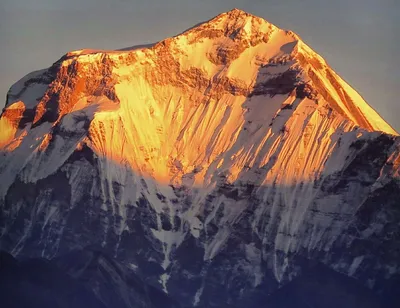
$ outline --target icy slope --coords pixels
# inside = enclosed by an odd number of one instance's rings
[[[399,227],[395,218],[400,217],[398,200],[400,152],[400,140],[395,131],[313,51],[294,34],[239,10],[232,10],[176,36],[151,46],[121,51],[82,50],[68,53],[50,68],[27,76],[11,88],[0,122],[0,165],[1,245],[15,254],[52,256],[91,244],[101,244],[120,260],[187,304],[212,306],[250,304],[296,276],[301,269],[301,258],[315,258],[348,275],[356,277],[371,287],[386,288],[400,272],[395,250],[399,248]],[[385,256],[376,255],[375,251],[387,249]]]

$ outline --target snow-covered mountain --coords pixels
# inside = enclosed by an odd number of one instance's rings
[[[173,37],[152,45],[116,51],[81,50],[68,53],[49,68],[29,74],[11,87],[0,121],[0,235],[1,247],[18,256],[56,257],[88,245],[99,245],[122,263],[187,306],[212,307],[259,307],[268,295],[295,278],[310,260],[315,260],[356,279],[378,292],[387,292],[400,283],[400,137],[329,65],[293,32],[282,30],[262,19],[235,9]]]

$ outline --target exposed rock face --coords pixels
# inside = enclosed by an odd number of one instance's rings
[[[31,259],[20,262],[7,253],[0,251],[0,293],[1,303],[3,307],[14,308],[19,308],[23,307],[32,308],[48,308],[52,307],[56,308],[73,307],[82,308],[86,307],[101,308],[108,308],[102,302],[98,300],[90,290],[86,289],[84,285],[73,279],[69,275],[47,260],[41,259]]]
[[[293,33],[281,30],[261,19],[238,10],[233,10],[151,47],[111,52],[84,50],[69,53],[48,69],[29,75],[11,88],[1,117],[0,204],[1,246],[15,255],[55,257],[89,245],[100,245],[122,263],[187,306],[212,307],[256,307],[280,286],[284,285],[301,273],[303,259],[318,260],[380,292],[386,292],[399,283],[400,155],[400,139],[392,128],[316,54]]]
[[[131,271],[99,250],[87,249],[83,251],[73,251],[63,257],[52,260],[48,260],[40,258],[35,259],[17,260],[7,253],[0,251],[0,295],[2,306],[10,308],[48,308],[52,307],[57,308],[77,307],[104,308],[177,308],[182,307],[171,299],[162,291],[148,285]]]
[[[318,264],[317,265],[308,267],[306,271],[281,288],[267,299],[264,307],[275,308],[295,307],[302,308],[316,307],[327,308],[332,308],[341,307],[345,308],[362,307],[397,307],[399,302],[392,298],[386,296],[382,298],[377,297],[374,293],[360,285],[359,282],[345,275],[330,270]]]

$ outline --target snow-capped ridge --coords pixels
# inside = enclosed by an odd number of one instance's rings
[[[48,69],[33,73],[22,79],[11,88],[0,125],[4,130],[0,143],[6,149],[14,149],[24,142],[20,130],[30,123],[32,128],[45,123],[51,123],[45,136],[50,136],[56,127],[67,125],[66,118],[75,119],[79,113],[87,130],[77,140],[86,140],[95,151],[118,162],[127,162],[140,173],[152,174],[160,181],[170,182],[176,172],[190,173],[195,166],[203,166],[198,174],[194,175],[194,181],[199,184],[208,182],[207,175],[214,159],[220,157],[215,170],[228,169],[232,180],[236,179],[255,142],[259,142],[256,157],[266,141],[280,130],[285,132],[298,108],[305,108],[334,117],[338,122],[349,121],[345,127],[359,127],[367,131],[382,131],[392,134],[397,134],[358,94],[330,69],[326,62],[291,31],[283,31],[262,19],[235,8],[179,35],[148,46],[141,46],[123,51],[79,50],[68,53]],[[106,135],[120,125],[137,128],[119,140]],[[231,152],[245,149],[240,163],[220,156],[232,147]],[[143,142],[145,151],[125,146],[126,142],[132,144],[138,141]],[[288,113],[283,111],[283,106],[295,105],[300,106]],[[181,171],[177,171],[171,162],[176,160],[181,162]],[[301,126],[293,128],[298,135],[302,134],[302,124],[296,124]],[[197,149],[185,146],[186,142],[192,142]],[[197,131],[204,134],[202,140],[196,138]],[[52,140],[37,135],[34,140]],[[249,132],[253,138],[244,137]],[[140,126],[138,117],[144,121]],[[279,125],[272,124],[283,119]],[[239,133],[243,129],[246,133]]]
[[[393,134],[397,134],[361,97],[357,92],[352,89],[338,76],[333,72],[323,58],[316,53],[299,38],[294,32],[281,30],[272,24],[260,18],[236,8],[221,14],[186,31],[179,35],[164,40],[156,44],[142,45],[121,50],[99,50],[85,49],[69,52],[56,63],[66,66],[75,61],[86,63],[102,62],[106,55],[109,59],[129,58],[136,59],[146,55],[156,54],[166,47],[175,59],[177,50],[184,55],[188,52],[199,59],[195,63],[187,63],[192,67],[198,67],[202,70],[209,71],[209,78],[218,71],[215,67],[210,73],[211,66],[206,63],[210,60],[217,65],[235,63],[235,58],[240,57],[252,61],[250,57],[257,57],[258,51],[271,49],[275,45],[282,46],[283,55],[287,54],[289,58],[298,61],[304,73],[303,77],[305,82],[309,82],[328,101],[332,108],[360,126],[368,130],[378,130]],[[206,55],[214,53],[221,59],[215,58],[203,59],[197,55],[197,50],[201,50],[199,46],[215,45],[219,47],[214,50],[206,51],[211,47],[205,47]],[[232,78],[242,77],[239,70],[244,72],[258,69],[257,65],[252,68],[240,67],[243,61],[236,61],[239,65],[231,65],[230,71],[238,70],[238,75],[228,73]],[[31,78],[29,75],[14,85],[11,89],[22,88],[24,83]],[[243,74],[244,78],[248,81],[255,77],[254,71],[251,75]],[[10,90],[13,94],[10,98],[16,97],[17,90]],[[182,68],[186,65],[182,65],[183,57],[179,62]],[[231,44],[226,39],[232,40]],[[343,94],[343,88],[347,89]]]
[[[399,135],[370,105],[366,103],[359,93],[352,88],[337,74],[333,71],[325,60],[302,41],[299,39],[294,52],[295,56],[303,67],[309,79],[317,90],[329,103],[331,108],[355,123],[359,126],[370,131],[382,131],[394,135]]]
[[[400,139],[387,123],[309,47],[294,32],[282,30],[259,18],[239,10],[231,10],[178,35],[149,46],[110,51],[84,49],[68,53],[47,69],[26,77],[12,87],[0,120],[0,244],[15,254],[35,254],[49,257],[90,244],[97,244],[168,293],[181,299],[189,306],[193,303],[206,307],[218,307],[238,301],[252,307],[261,290],[272,290],[294,278],[300,272],[302,258],[311,258],[330,265],[334,269],[361,279],[373,271],[376,279],[367,283],[382,286],[400,272],[395,252],[399,249],[397,216],[399,183]],[[384,257],[376,256],[371,250],[385,251]]]

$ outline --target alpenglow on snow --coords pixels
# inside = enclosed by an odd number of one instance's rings
[[[83,50],[69,52],[49,68],[31,73],[12,86],[0,119],[0,246],[16,256],[40,256],[51,258],[92,245],[98,245],[120,262],[185,305],[204,307],[254,307],[278,287],[286,284],[300,274],[307,260],[317,261],[333,270],[357,279],[371,289],[385,293],[400,273],[398,260],[400,205],[400,139],[395,131],[317,54],[293,32],[282,30],[262,19],[235,9],[153,45],[117,51]]]

